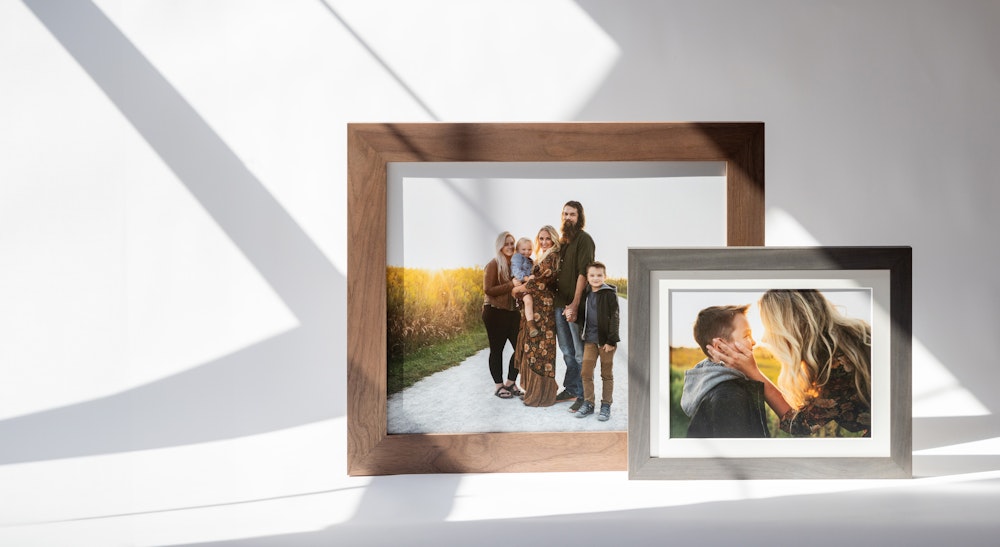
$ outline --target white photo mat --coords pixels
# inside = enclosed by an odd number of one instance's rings
[[[650,347],[650,400],[657,401],[655,412],[651,412],[650,431],[650,451],[652,456],[664,458],[718,457],[867,457],[888,456],[890,451],[890,414],[891,408],[889,376],[890,364],[890,329],[889,270],[843,271],[800,271],[714,271],[710,272],[658,271],[651,272]],[[718,291],[764,291],[770,289],[829,289],[870,291],[872,297],[870,315],[872,330],[871,408],[872,424],[871,438],[774,438],[752,439],[694,439],[670,437],[669,352],[672,321],[682,321],[686,318],[673,317],[670,296],[673,291],[705,290]],[[745,304],[741,301],[729,304]]]

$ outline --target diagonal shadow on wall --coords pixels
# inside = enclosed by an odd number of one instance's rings
[[[613,69],[576,115],[576,119],[676,119],[679,111],[731,111],[741,105],[755,112],[753,120],[765,118],[769,128],[768,144],[790,138],[787,131],[800,127],[789,122],[796,115],[793,105],[731,95],[724,104],[691,101],[691,91],[722,80],[703,81],[692,78],[708,72],[693,69],[685,63],[717,61],[716,70],[739,78],[739,72],[726,72],[733,57],[732,44],[746,39],[755,44],[753,51],[789,51],[795,35],[775,31],[795,27],[768,17],[767,10],[740,4],[729,5],[730,16],[720,18],[694,4],[644,3],[642,16],[600,0],[574,0],[618,45],[623,52]],[[995,386],[1000,380],[1000,369],[983,365],[976,345],[955,341],[992,339],[989,321],[969,321],[960,295],[950,290],[923,290],[915,294],[914,335],[975,398],[995,413],[990,417],[949,416],[914,419],[914,449],[920,449],[992,438],[1000,432],[1000,417],[995,410]],[[955,245],[940,236],[941,228],[935,223],[920,221],[904,242],[915,246],[915,285],[953,287],[955,263],[944,258]],[[963,287],[971,287],[979,299],[995,286],[993,269],[967,266],[962,269]],[[813,211],[816,197],[806,193],[801,198],[769,192],[768,203],[788,211]],[[811,216],[807,223],[817,236],[846,233],[841,216],[836,214]],[[995,263],[998,255],[989,240],[992,230],[982,229],[961,248],[976,249],[976,257],[994,255],[983,263]],[[899,122],[876,105],[858,104],[859,110],[850,114],[874,126]],[[688,33],[678,33],[680,20],[689,26],[698,22],[710,23],[710,40],[694,43],[679,41]],[[818,10],[797,4],[788,10],[790,21],[808,20],[822,12],[842,12],[842,7],[830,6]],[[872,12],[873,30],[882,30],[877,21],[895,18],[892,6],[887,4]],[[987,197],[989,192],[981,190],[987,179],[960,182],[960,190]],[[789,81],[768,81],[768,92],[775,97],[790,95]],[[969,25],[977,40],[997,41],[988,24]],[[762,66],[792,67],[797,53],[763,62]],[[932,192],[922,202],[930,219],[940,214]],[[878,75],[880,85],[891,86],[898,74]],[[854,234],[858,241],[870,245],[870,234]],[[911,194],[914,181],[904,177],[906,192]],[[824,124],[821,132],[829,136],[834,129]],[[758,43],[762,36],[771,34],[765,47]],[[935,148],[935,157],[948,157],[944,151]],[[854,130],[852,124],[843,124],[847,135]],[[770,162],[769,175],[774,175],[776,162]],[[909,159],[901,157],[894,160],[907,165]],[[824,115],[845,115],[831,110]],[[713,50],[704,46],[716,42]],[[944,14],[947,8],[935,7]],[[880,220],[867,221],[876,226]],[[885,217],[896,222],[895,215]]]
[[[298,328],[181,373],[119,394],[0,422],[0,438],[33,440],[29,443],[0,443],[0,464],[158,448],[235,437],[276,430],[345,415],[344,360],[335,358],[345,342],[344,277],[226,144],[99,8],[89,1],[24,0],[34,14],[88,74],[243,253],[301,323]]]

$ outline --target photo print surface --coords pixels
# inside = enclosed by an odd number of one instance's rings
[[[669,293],[671,313],[669,344],[670,385],[670,438],[724,438],[739,437],[784,438],[804,435],[813,438],[870,436],[870,384],[867,379],[871,361],[870,328],[872,321],[872,294],[868,288],[825,290],[800,288],[760,290],[674,290]],[[784,388],[781,372],[796,357],[810,360],[819,369],[831,362],[833,371],[822,370],[820,385],[809,385],[796,404],[815,406],[811,415],[799,415],[783,424],[764,395],[763,383],[752,379],[738,368],[726,365],[726,358],[712,350],[714,336],[733,344],[739,344],[752,354],[753,361],[769,382],[780,389]],[[834,338],[824,340],[824,330],[840,330]],[[856,391],[852,373],[861,372]]]
[[[644,246],[724,246],[726,242],[726,176],[723,162],[513,163],[420,163],[391,163],[388,170],[387,237],[387,313],[388,369],[387,428],[388,434],[577,431],[625,431],[627,423],[628,300],[627,295],[628,248]],[[484,323],[484,269],[497,255],[496,242],[500,233],[509,232],[517,241],[524,237],[533,243],[546,225],[563,232],[562,210],[568,201],[580,202],[584,211],[584,230],[594,240],[594,258],[605,265],[606,282],[617,289],[620,339],[613,357],[613,387],[610,420],[580,419],[568,411],[571,401],[542,407],[528,407],[517,397],[495,397],[496,387],[489,366],[490,347]],[[566,366],[557,341],[546,357],[554,368],[554,379],[562,389]],[[503,347],[502,374],[506,379],[514,352],[513,343]],[[603,383],[599,363],[595,372],[596,404],[599,410]],[[531,259],[539,258],[539,249],[531,247]],[[522,371],[514,384],[521,387]]]

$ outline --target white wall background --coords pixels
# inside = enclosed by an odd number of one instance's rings
[[[0,8],[0,545],[250,545],[469,544],[619,542],[623,539],[704,543],[786,541],[929,544],[993,544],[999,528],[993,510],[1000,499],[1000,377],[995,348],[1000,325],[999,247],[1000,65],[1000,4],[989,0],[842,2],[756,1],[525,1],[6,0]],[[912,245],[914,249],[914,481],[784,481],[628,482],[624,473],[421,476],[350,478],[345,475],[345,124],[350,121],[434,121],[762,121],[766,122],[767,244]]]

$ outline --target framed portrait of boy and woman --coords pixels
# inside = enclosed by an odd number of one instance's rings
[[[630,357],[629,475],[633,478],[746,478],[769,479],[824,478],[901,478],[911,476],[910,308],[911,304],[911,249],[907,247],[838,247],[666,249],[630,249],[630,267],[633,325],[647,325],[629,331],[636,338]]]

